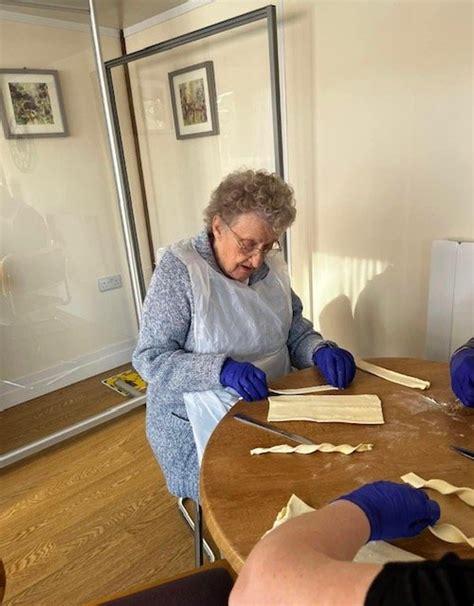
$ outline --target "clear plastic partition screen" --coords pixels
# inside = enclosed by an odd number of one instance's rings
[[[234,170],[244,168],[275,170],[272,109],[272,96],[267,25],[266,20],[261,20],[130,63],[130,76],[153,246],[154,251],[180,239],[193,236],[203,228],[203,210],[208,203],[211,193],[225,175]]]
[[[14,449],[83,419],[114,403],[120,403],[123,397],[102,384],[102,379],[129,365],[137,333],[137,327],[121,227],[89,32],[10,20],[0,22],[0,75],[3,103],[9,110],[4,117],[4,132],[0,132],[0,336],[0,410],[4,411],[2,446],[5,450]],[[121,54],[118,37],[104,37],[102,43],[105,59]],[[71,389],[81,381],[90,381],[81,385],[79,400]],[[35,422],[24,411],[30,406]],[[43,72],[53,69],[55,77]],[[118,400],[111,403],[110,394]]]

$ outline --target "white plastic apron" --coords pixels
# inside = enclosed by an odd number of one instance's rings
[[[279,255],[265,261],[271,270],[265,278],[250,286],[227,277],[214,269],[196,252],[189,239],[171,246],[171,252],[184,262],[189,272],[194,300],[194,311],[191,328],[194,334],[194,353],[224,353],[236,360],[250,362],[265,372],[270,379],[286,374],[291,370],[287,341],[292,319],[291,293],[289,277],[284,259]],[[200,462],[209,437],[219,421],[239,398],[239,394],[229,388],[183,393],[188,417],[191,423]]]

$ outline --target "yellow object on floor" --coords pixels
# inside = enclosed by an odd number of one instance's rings
[[[106,386],[123,395],[128,397],[130,394],[125,391],[121,387],[116,385],[117,381],[121,381],[127,384],[134,389],[144,392],[146,391],[147,384],[136,371],[132,369],[129,369],[120,373],[107,378],[101,381]]]

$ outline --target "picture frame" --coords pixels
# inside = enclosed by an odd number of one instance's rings
[[[217,98],[213,62],[207,61],[168,73],[176,137],[178,139],[185,139],[215,135],[219,134],[219,128],[217,106]]]
[[[68,131],[57,70],[25,69],[15,69],[1,68],[0,73],[0,109],[4,132],[7,139],[19,138],[60,137],[69,135]]]

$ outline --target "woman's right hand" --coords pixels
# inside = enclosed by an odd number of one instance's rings
[[[268,396],[268,389],[266,375],[264,372],[249,362],[237,362],[231,358],[227,358],[222,367],[220,375],[220,381],[222,385],[230,387],[237,391],[242,398],[247,401],[261,400]]]
[[[437,502],[431,499],[421,490],[409,486],[388,481],[377,481],[363,486],[337,499],[350,501],[362,509],[367,516],[370,526],[370,533],[369,540],[384,540],[415,536],[428,526],[434,525],[440,517],[440,508]]]

